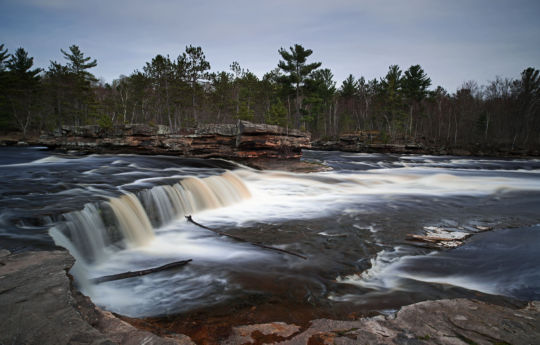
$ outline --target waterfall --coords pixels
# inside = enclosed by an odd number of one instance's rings
[[[172,185],[157,186],[134,193],[125,192],[123,195],[100,202],[86,204],[82,210],[70,212],[63,215],[63,220],[48,231],[57,244],[67,248],[75,258],[87,263],[100,261],[107,256],[107,252],[113,251],[127,246],[139,246],[147,244],[154,238],[154,229],[167,224],[186,215],[210,209],[228,206],[251,197],[249,190],[239,177],[231,172],[226,172],[221,175],[202,178],[188,177]]]
[[[114,212],[118,225],[125,239],[130,243],[137,245],[143,245],[152,240],[154,236],[153,229],[146,212],[138,199],[134,194],[129,193],[117,198],[112,198],[109,200],[109,204]]]

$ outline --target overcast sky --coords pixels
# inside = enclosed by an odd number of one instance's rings
[[[516,78],[525,67],[540,68],[540,0],[378,0],[368,1],[324,0],[213,1],[161,0],[0,0],[0,41],[12,52],[19,47],[26,48],[38,67],[48,68],[50,60],[63,61],[60,51],[76,43],[86,55],[98,59],[98,66],[91,72],[109,82],[122,74],[128,75],[136,69],[140,69],[158,53],[176,58],[189,44],[202,47],[214,71],[228,70],[231,62],[236,61],[259,76],[275,68],[279,60],[278,49],[298,43],[314,51],[310,61],[321,61],[324,68],[331,69],[339,86],[348,74],[369,79],[383,77],[391,64],[398,64],[403,70],[414,64],[420,64],[431,78],[434,85],[441,85],[452,93],[466,80],[476,80],[482,85],[498,76]]]

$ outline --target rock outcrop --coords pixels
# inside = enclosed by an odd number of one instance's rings
[[[535,157],[540,155],[539,150],[534,148],[527,149],[521,148],[514,148],[513,145],[486,145],[481,143],[481,140],[475,143],[456,145],[435,143],[435,141],[429,138],[406,138],[404,137],[390,140],[378,131],[359,131],[351,133],[345,133],[336,138],[328,139],[317,139],[312,142],[312,150],[374,153],[417,154],[442,155],[469,156],[483,156],[506,157],[512,156],[527,157]]]
[[[405,144],[399,144],[395,143],[391,144],[386,143],[382,135],[379,131],[357,131],[359,132],[341,134],[338,139],[328,140],[320,139],[312,142],[312,148],[316,150],[326,150],[352,152],[381,153],[403,153],[408,154],[417,153],[421,153],[424,148],[420,145],[413,142]]]
[[[378,316],[352,321],[341,321],[325,319],[314,320],[308,328],[302,332],[298,331],[295,325],[276,323],[235,327],[230,338],[222,344],[251,344],[258,343],[288,345],[363,344],[411,344],[420,345],[437,344],[441,345],[494,344],[532,345],[537,343],[540,338],[540,302],[531,302],[526,308],[516,309],[466,299],[455,299],[451,300],[425,301],[401,308],[398,312],[389,316]],[[261,338],[268,341],[259,342]]]
[[[296,325],[277,322],[233,327],[228,338],[219,340],[223,344],[300,344],[304,345],[331,344],[445,344],[459,345],[474,344],[536,344],[540,336],[540,301],[533,301],[524,307],[500,306],[474,300],[453,299],[449,300],[427,301],[403,307],[397,312],[387,316],[383,315],[351,321],[341,321],[325,319],[313,320],[307,328],[302,329]],[[38,344],[42,345],[85,344],[121,344],[190,345],[194,344],[188,336],[167,331],[165,338],[146,331],[140,330],[113,315],[94,306],[90,300],[73,289],[67,272],[75,261],[66,251],[30,252],[11,254],[5,250],[0,250],[0,344]]]
[[[65,126],[53,133],[40,138],[40,144],[55,148],[61,148],[69,150],[81,150],[89,152],[110,152],[182,155],[188,157],[200,157],[207,158],[211,157],[232,158],[300,158],[302,149],[311,147],[309,133],[272,125],[260,124],[255,124],[245,121],[239,121],[235,124],[219,124],[201,125],[194,129],[187,131],[171,131],[168,127],[160,125],[154,126],[137,124],[102,128],[98,126]]]
[[[65,251],[47,251],[12,254],[3,249],[0,253],[0,344],[37,344],[41,345],[86,344],[98,345],[127,344],[183,345],[194,344],[187,336],[174,334],[167,338],[159,337],[149,332],[139,330],[109,313],[96,308],[88,298],[73,290],[67,272],[72,266],[75,260]]]

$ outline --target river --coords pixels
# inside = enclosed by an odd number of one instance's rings
[[[0,148],[0,247],[13,251],[52,249],[57,245],[68,248],[77,261],[71,272],[80,290],[105,309],[131,317],[157,317],[230,306],[256,307],[265,304],[283,308],[302,307],[339,317],[354,310],[388,312],[403,305],[429,299],[480,296],[506,296],[521,300],[540,299],[540,160],[442,156],[398,155],[305,151],[302,159],[331,167],[329,171],[305,174],[273,171],[258,171],[227,160],[133,155],[63,155],[37,148]],[[434,250],[406,240],[408,234],[421,234],[429,226],[475,234],[462,246],[454,249]],[[181,268],[128,279],[92,285],[91,278],[154,267],[185,259],[194,260]],[[186,221],[185,214],[208,227],[239,237],[303,255],[306,259],[258,247],[213,233]]]

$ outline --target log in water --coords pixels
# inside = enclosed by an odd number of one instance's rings
[[[304,174],[275,171],[257,171],[223,160],[184,159],[176,157],[121,155],[60,156],[32,148],[0,148],[0,239],[2,247],[16,251],[64,246],[78,259],[71,272],[80,288],[97,304],[111,311],[130,316],[150,316],[181,313],[208,308],[249,308],[267,304],[273,308],[304,307],[346,316],[348,305],[356,311],[384,310],[427,299],[479,296],[483,293],[527,299],[540,298],[539,254],[540,234],[540,160],[339,153],[335,152],[305,152],[304,157],[328,166],[332,171]],[[464,232],[474,234],[461,247],[440,252],[418,247],[406,240],[408,234],[423,236],[431,228],[442,228],[453,233]],[[194,259],[181,269],[94,285],[88,282],[89,278],[143,270],[187,259]],[[185,215],[192,215],[200,224],[248,241],[241,242],[200,230],[196,225],[185,221]],[[307,256],[309,260],[255,247],[249,243],[258,243]],[[489,232],[478,233],[484,228],[494,228]]]

